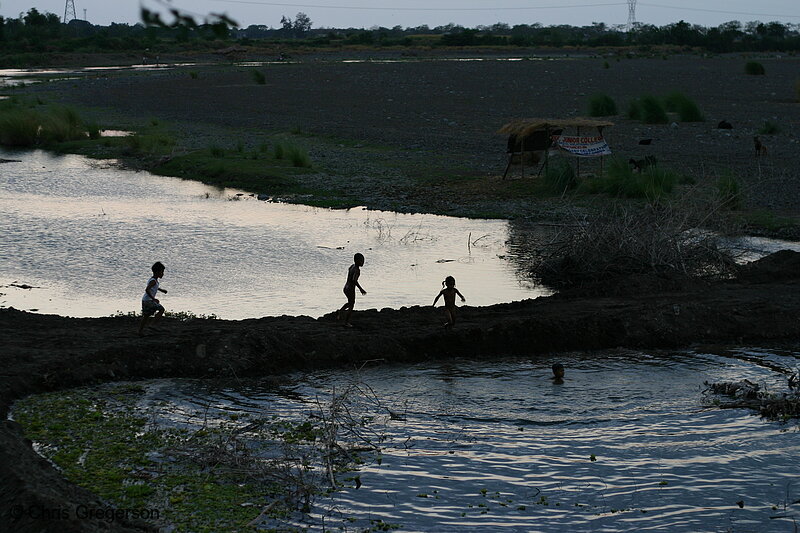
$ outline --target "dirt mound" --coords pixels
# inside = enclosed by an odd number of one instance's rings
[[[741,280],[753,283],[766,283],[778,281],[784,281],[800,279],[800,253],[789,250],[782,250],[741,267],[738,277]]]

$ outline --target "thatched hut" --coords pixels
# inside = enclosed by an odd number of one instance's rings
[[[537,165],[544,158],[543,168],[547,166],[549,152],[555,146],[565,148],[562,144],[556,142],[563,134],[565,130],[574,130],[577,137],[581,137],[581,130],[596,129],[598,137],[602,139],[603,128],[615,125],[612,122],[581,117],[575,117],[564,119],[539,118],[525,119],[518,119],[504,125],[497,133],[509,135],[507,145],[508,163],[503,176],[505,178],[512,164],[517,163],[521,165],[523,176],[525,163]],[[579,157],[594,157],[599,154],[602,163],[602,156],[610,152],[601,152],[597,154],[583,153],[572,151],[572,155]],[[578,174],[580,168],[578,162]]]

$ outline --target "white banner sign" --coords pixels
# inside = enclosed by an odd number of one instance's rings
[[[595,157],[609,155],[612,153],[609,146],[602,136],[562,136],[553,136],[554,142],[558,147],[574,156],[581,157]]]

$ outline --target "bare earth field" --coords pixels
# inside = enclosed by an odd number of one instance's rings
[[[543,205],[512,193],[514,185],[499,180],[505,166],[505,138],[495,132],[509,120],[526,117],[568,117],[586,114],[589,96],[598,93],[611,95],[620,111],[606,135],[613,151],[624,159],[654,155],[661,165],[693,175],[701,185],[714,183],[720,175],[729,171],[744,182],[744,207],[774,209],[786,214],[800,214],[800,189],[796,185],[800,155],[800,108],[794,87],[800,76],[800,57],[757,57],[766,69],[765,77],[744,74],[744,56],[704,58],[696,55],[607,60],[610,68],[604,68],[604,58],[571,57],[518,60],[492,56],[468,61],[408,59],[392,62],[343,62],[341,56],[306,56],[293,63],[248,67],[222,65],[183,68],[161,72],[120,74],[32,87],[27,90],[46,91],[59,101],[98,108],[99,122],[118,121],[134,124],[155,117],[176,127],[186,147],[232,146],[240,140],[252,147],[274,132],[294,131],[310,150],[312,160],[323,172],[300,177],[312,186],[334,188],[355,204],[409,211],[512,217],[535,214]],[[648,125],[624,117],[630,100],[645,94],[662,96],[677,90],[695,101],[705,114],[706,122]],[[766,157],[756,158],[752,138],[767,120],[781,128],[778,134],[760,136],[769,151]],[[267,82],[261,86],[251,79],[253,67],[265,73]],[[583,172],[597,172],[597,163],[584,162]],[[732,123],[733,130],[716,129],[722,119]],[[639,145],[639,139],[653,139],[650,146]],[[425,178],[424,191],[414,178]]]

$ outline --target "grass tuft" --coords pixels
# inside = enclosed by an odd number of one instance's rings
[[[664,124],[668,122],[668,118],[665,109],[658,99],[651,95],[645,95],[638,99],[631,101],[628,113],[629,118],[641,121],[648,124]]]
[[[741,209],[743,200],[741,185],[738,179],[732,173],[728,172],[721,176],[717,182],[717,191],[720,202],[723,206],[733,210]]]
[[[745,73],[748,75],[765,75],[765,70],[764,66],[760,63],[755,61],[748,61],[745,65]]]
[[[257,84],[262,85],[266,84],[266,78],[264,74],[260,71],[256,70],[251,70],[251,75],[253,79]]]
[[[596,94],[591,97],[589,101],[589,108],[588,110],[589,116],[596,117],[600,117],[616,115],[618,113],[615,101],[609,96],[605,94]]]
[[[678,114],[680,121],[685,122],[702,122],[706,119],[696,104],[696,103],[682,93],[678,92],[672,92],[664,98],[665,107],[667,111],[674,112]]]
[[[640,173],[634,172],[630,164],[620,158],[613,158],[608,165],[605,175],[582,183],[582,191],[590,193],[603,193],[617,197],[646,199],[651,202],[655,202],[670,194],[678,183],[687,183],[688,179],[675,172],[652,165],[646,168]]]
[[[578,184],[578,179],[572,166],[567,161],[562,161],[555,164],[551,164],[543,174],[541,179],[541,183],[546,192],[557,195],[563,195],[567,192],[576,188]]]
[[[769,121],[765,121],[758,131],[759,134],[770,135],[780,133],[781,129],[776,123]]]

